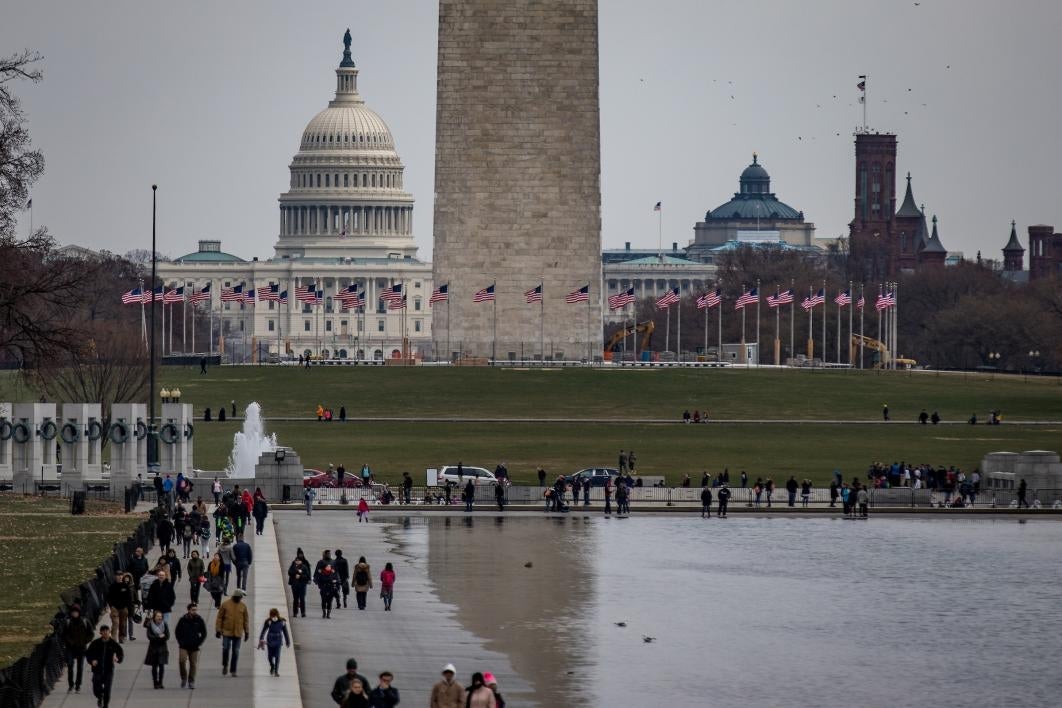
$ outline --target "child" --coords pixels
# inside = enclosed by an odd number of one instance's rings
[[[260,633],[258,648],[266,648],[270,667],[270,675],[279,677],[279,666],[281,647],[286,645],[290,648],[290,637],[285,620],[281,617],[278,608],[270,608],[269,617],[264,623]]]
[[[357,514],[359,523],[363,521],[367,522],[367,518],[369,511],[369,507],[366,500],[363,496],[359,501],[358,505]]]

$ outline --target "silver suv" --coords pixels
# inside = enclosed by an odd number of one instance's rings
[[[444,484],[449,481],[463,487],[471,479],[475,486],[491,485],[496,484],[498,480],[493,472],[481,467],[467,466],[462,466],[462,476],[458,475],[458,465],[447,465],[440,468],[439,473],[439,483]]]

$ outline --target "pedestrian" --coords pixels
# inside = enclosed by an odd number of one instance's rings
[[[187,605],[187,612],[179,620],[176,626],[174,634],[179,650],[179,659],[178,663],[181,682],[181,688],[194,689],[197,671],[200,650],[208,635],[205,622],[197,611],[197,603],[193,601]]]
[[[232,549],[233,560],[236,570],[236,583],[237,587],[246,591],[249,572],[249,569],[253,562],[253,551],[251,546],[244,539],[243,535],[239,535]]]
[[[497,505],[499,511],[504,511],[505,501],[505,488],[503,482],[500,481],[495,484],[495,488],[494,492]]]
[[[757,508],[760,506],[762,493],[763,493],[763,486],[761,478],[757,478],[757,479],[753,487],[754,503]]]
[[[810,479],[805,479],[801,484],[801,490],[802,508],[808,508],[810,498],[812,485]]]
[[[493,691],[485,685],[483,673],[477,672],[472,675],[470,685],[467,689],[468,695],[465,702],[466,708],[498,708],[494,696]]]
[[[61,629],[61,637],[66,658],[68,685],[68,691],[80,692],[83,676],[86,649],[93,638],[93,629],[90,623],[81,615],[81,606],[75,602],[70,607]]]
[[[241,641],[249,641],[249,615],[246,604],[241,601],[246,594],[242,589],[236,589],[231,597],[222,604],[218,611],[215,623],[215,633],[217,638],[222,639],[222,675],[230,674],[235,678],[237,674],[237,667]]]
[[[498,689],[498,685],[496,677],[490,672],[486,672],[484,675],[484,681],[486,686],[492,690],[497,708],[505,708],[505,702]]]
[[[361,521],[368,522],[369,506],[365,497],[362,497],[359,501],[357,508],[357,515],[359,524]]]
[[[832,480],[831,481],[829,489],[830,497],[830,507],[835,508],[836,504],[839,494],[839,490],[838,485],[836,479]]]
[[[345,422],[347,416],[345,406],[341,404],[339,411],[339,418],[341,422]]]
[[[116,665],[124,660],[124,652],[119,642],[115,641],[111,635],[111,629],[107,624],[99,627],[100,636],[89,644],[85,656],[88,661],[92,671],[92,683],[94,695],[97,699],[97,708],[108,708],[110,699]]]
[[[359,610],[365,610],[367,593],[373,586],[371,574],[371,569],[364,556],[361,556],[354,568],[354,587]]]
[[[399,704],[399,690],[392,685],[393,679],[393,674],[389,671],[384,671],[379,676],[379,683],[369,694],[371,708],[393,708]]]
[[[175,549],[170,548],[165,557],[168,565],[169,577],[174,584],[178,583],[182,576],[182,567],[180,561],[177,557]]]
[[[291,643],[286,621],[280,614],[278,608],[271,608],[267,619],[264,623],[259,638],[259,649],[266,648],[270,669],[270,676],[279,676],[279,664],[282,646],[290,647]]]
[[[190,554],[191,547],[197,530],[188,517],[184,517],[181,519],[179,536],[182,543],[183,559],[188,559]]]
[[[363,463],[360,473],[362,480],[364,486],[368,487],[370,483],[372,476],[371,468],[369,466],[367,463]]]
[[[256,535],[263,535],[264,529],[265,521],[269,513],[269,508],[268,504],[263,496],[257,496],[257,490],[255,499],[253,505],[253,514],[256,524]]]
[[[583,500],[583,506],[586,507],[590,505],[590,495],[592,483],[589,476],[582,481]]]
[[[604,516],[611,516],[611,503],[613,491],[613,486],[611,477],[610,475],[606,481],[604,491]]]
[[[1030,506],[1027,500],[1027,485],[1026,480],[1022,478],[1019,484],[1017,494],[1017,508],[1021,509],[1023,505],[1025,508],[1029,508]]]
[[[342,607],[347,608],[347,601],[350,591],[350,569],[349,564],[341,549],[336,549],[333,566],[338,576],[340,583],[340,588],[342,595]],[[336,602],[336,608],[341,607],[338,598]]]
[[[633,450],[628,452],[627,459],[627,467],[629,472],[633,474],[635,469],[636,456]]]
[[[351,683],[355,680],[359,680],[364,687],[369,685],[367,678],[358,673],[358,663],[356,659],[352,657],[347,660],[346,665],[346,672],[338,677],[334,682],[330,696],[337,705],[341,705],[351,690]]]
[[[174,528],[172,523],[168,517],[164,516],[156,523],[156,537],[159,545],[159,549],[163,554],[169,549],[174,533]]]
[[[537,471],[538,478],[540,487],[545,487],[545,482],[547,474],[544,468],[540,466]]]
[[[206,357],[201,357],[200,362],[201,375],[207,374],[207,361]]]
[[[466,708],[464,687],[455,680],[456,670],[452,663],[442,667],[442,679],[432,687],[430,708]]]
[[[110,586],[106,593],[106,602],[110,609],[111,626],[118,627],[119,643],[123,643],[127,635],[131,640],[135,639],[132,629],[134,624],[131,619],[136,607],[136,593],[133,574],[122,572]]]
[[[702,504],[701,518],[711,518],[711,513],[712,495],[711,488],[705,485],[700,496]]]
[[[310,581],[310,569],[303,557],[297,556],[289,568],[288,575],[288,583],[292,589],[293,605],[292,614],[293,618],[299,616],[301,610],[301,615],[304,619],[306,615],[305,595],[307,587]]]
[[[859,513],[862,518],[868,518],[868,506],[869,496],[865,487],[861,486],[860,487],[857,493],[857,500],[859,508]]]
[[[717,516],[723,518],[727,518],[727,511],[729,500],[732,495],[727,483],[724,483],[717,493],[718,507]]]
[[[212,492],[214,497],[214,501],[215,505],[220,504],[221,494],[222,496],[223,487],[221,483],[217,477],[215,477],[212,483]]]
[[[372,704],[368,692],[368,684],[357,678],[350,680],[350,690],[347,694],[342,703],[340,708],[372,708]]]
[[[211,522],[208,516],[204,515],[200,517],[197,535],[201,549],[201,557],[205,558],[209,556],[209,549],[211,533]]]
[[[186,564],[186,568],[190,590],[189,594],[192,602],[197,604],[199,600],[200,589],[205,580],[205,564],[200,555],[198,550],[191,551],[191,557]]]
[[[223,595],[225,591],[225,579],[224,564],[219,553],[215,553],[206,569],[204,587],[214,600],[214,605],[215,609],[220,608]]]
[[[937,425],[942,420],[940,415],[939,415],[938,411],[934,411],[931,416],[930,420],[933,425]]]
[[[159,569],[156,574],[157,580],[150,585],[144,605],[146,609],[162,613],[164,623],[168,625],[171,612],[176,600],[176,596],[173,584],[166,569]]]
[[[306,487],[304,490],[304,499],[307,516],[312,515],[312,507],[316,494],[315,490],[311,487]]]
[[[883,405],[882,412],[884,421],[887,422],[890,420],[889,413],[889,408],[887,403]]]
[[[391,562],[387,562],[383,571],[381,571],[380,579],[381,583],[381,597],[384,602],[384,607],[385,611],[391,611],[395,578],[395,571]]]
[[[471,477],[466,484],[462,495],[465,506],[465,512],[472,512],[475,496],[475,486]]]
[[[231,400],[231,415],[234,419],[236,417],[237,413],[236,405],[234,400]]]
[[[850,515],[853,499],[853,493],[847,482],[843,482],[839,491],[842,502],[843,512],[846,518]]]
[[[740,486],[744,489],[748,487],[748,475],[743,469],[740,474]]]
[[[690,488],[692,483],[690,477],[688,473],[685,473],[681,484],[682,488]]]
[[[233,536],[226,532],[222,537],[217,552],[221,559],[223,564],[224,578],[224,591],[226,595],[234,563],[234,547]]]
[[[788,507],[794,507],[796,496],[799,486],[794,476],[791,475],[789,480],[786,482],[786,486],[788,497]]]
[[[772,505],[772,498],[775,487],[775,485],[772,478],[767,478],[765,486],[766,504],[769,509]]]
[[[150,619],[145,625],[148,646],[143,664],[151,667],[154,689],[164,689],[163,683],[165,667],[168,662],[168,641],[170,637],[170,630],[162,612],[158,610],[154,610]]]
[[[628,499],[629,497],[630,491],[627,484],[620,480],[616,487],[617,516],[623,516],[629,513]]]
[[[339,579],[330,563],[325,565],[315,572],[314,582],[318,587],[321,599],[322,618],[330,618],[332,609],[333,601],[338,601],[339,589]]]

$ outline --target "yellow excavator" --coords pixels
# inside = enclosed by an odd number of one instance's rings
[[[639,346],[639,351],[645,351],[650,349],[652,335],[655,329],[655,324],[650,320],[643,322],[629,325],[617,330],[607,342],[604,347],[605,359],[610,360],[613,353],[619,349],[621,350],[623,340],[633,334],[642,334],[642,338]]]
[[[877,360],[874,364],[874,368],[890,368],[892,361],[891,354],[887,346],[879,340],[863,335],[853,334],[851,337],[851,360],[855,362],[859,346],[878,352]],[[916,360],[907,358],[897,357],[895,360],[897,367],[909,369],[917,364]]]

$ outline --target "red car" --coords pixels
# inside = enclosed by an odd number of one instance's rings
[[[319,488],[335,488],[339,486],[335,477],[327,472],[314,469],[304,469],[304,487]],[[362,482],[358,476],[354,474],[347,473],[344,477],[343,488],[359,488],[363,486]]]

